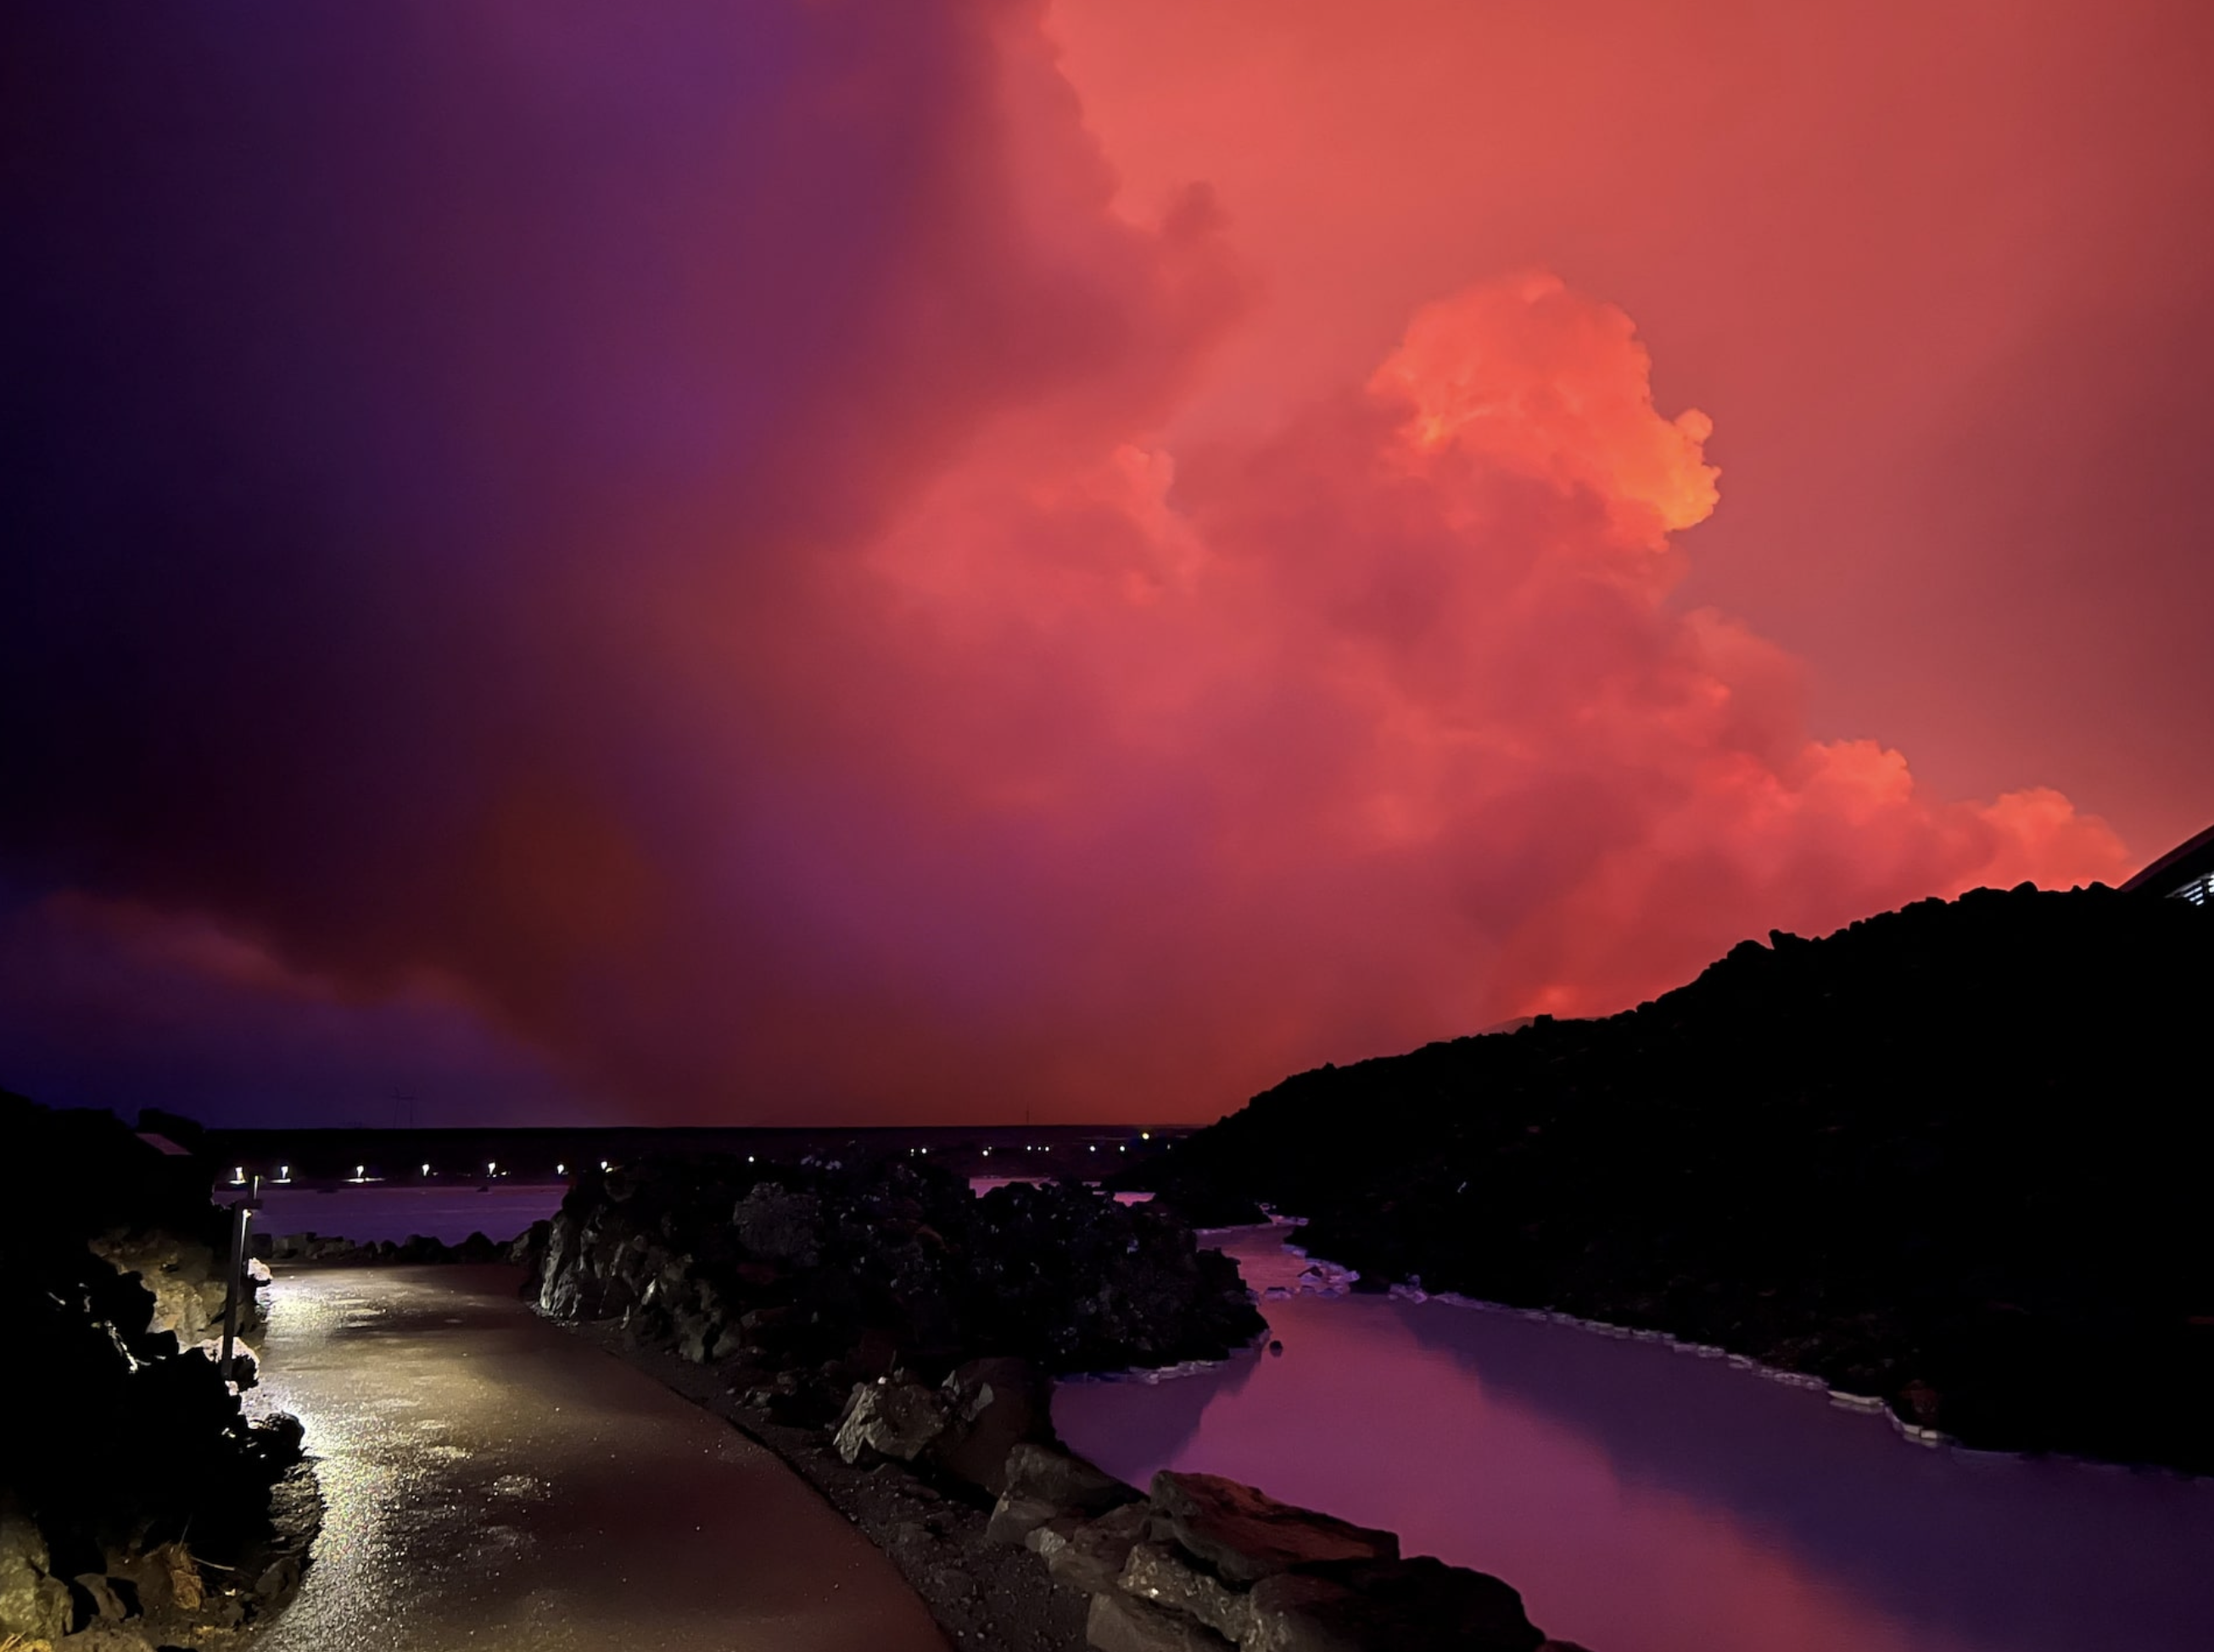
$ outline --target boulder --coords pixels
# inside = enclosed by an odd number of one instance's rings
[[[89,1241],[87,1247],[119,1273],[138,1279],[155,1298],[148,1329],[173,1332],[181,1346],[188,1347],[221,1332],[227,1291],[226,1259],[209,1243],[165,1231],[116,1228]],[[238,1303],[240,1328],[249,1330],[266,1318],[259,1292],[268,1283],[267,1269],[249,1263],[248,1288]]]
[[[816,1265],[823,1228],[820,1203],[814,1195],[790,1192],[777,1183],[764,1182],[750,1189],[734,1206],[731,1224],[740,1243],[755,1256],[804,1268]]]
[[[78,1575],[73,1581],[73,1591],[79,1598],[77,1617],[80,1621],[89,1618],[108,1621],[119,1621],[130,1615],[129,1608],[111,1581],[104,1573],[91,1572]]]
[[[1195,1618],[1232,1640],[1244,1642],[1252,1631],[1252,1613],[1250,1596],[1245,1589],[1234,1588],[1198,1565],[1177,1548],[1159,1542],[1144,1541],[1133,1545],[1116,1582],[1122,1590]]]
[[[941,1387],[939,1399],[948,1419],[946,1428],[931,1447],[932,1459],[952,1475],[997,1495],[1006,1489],[1006,1459],[1015,1445],[1052,1441],[1050,1382],[1033,1362],[1013,1356],[974,1360],[953,1370]]]
[[[178,1609],[187,1613],[198,1611],[205,1599],[206,1585],[195,1557],[183,1541],[170,1541],[149,1551],[144,1559],[153,1567],[157,1568],[166,1581],[168,1600]],[[142,1600],[151,1598],[142,1583]]]
[[[1251,1487],[1220,1476],[1162,1471],[1153,1478],[1152,1535],[1171,1541],[1233,1584],[1248,1585],[1294,1567],[1325,1562],[1397,1559],[1399,1542],[1393,1533],[1362,1527],[1328,1515],[1280,1503]]]
[[[156,1652],[155,1643],[142,1634],[125,1626],[101,1620],[94,1622],[79,1631],[53,1642],[54,1652]]]
[[[1029,1531],[1023,1539],[1023,1545],[1046,1559],[1064,1546],[1069,1538],[1086,1523],[1081,1517],[1066,1515],[1056,1515],[1041,1525]]]
[[[1055,1503],[1041,1498],[1022,1496],[1011,1490],[1000,1494],[987,1524],[985,1535],[988,1541],[1013,1545],[1026,1545],[1032,1533],[1053,1521],[1067,1517],[1067,1511]]]
[[[1009,1496],[1043,1502],[1061,1513],[1096,1515],[1141,1499],[1144,1494],[1083,1458],[1055,1447],[1027,1442],[1012,1448],[1006,1456],[1005,1491]]]
[[[1052,1521],[1033,1534],[1035,1547],[1055,1581],[1093,1593],[1114,1589],[1134,1547],[1144,1539],[1151,1513],[1148,1504],[1140,1502],[1127,1504],[1090,1521],[1079,1522]]]
[[[72,1604],[68,1584],[49,1574],[50,1557],[46,1539],[38,1525],[10,1502],[0,1501],[0,1633],[33,1640],[58,1638],[71,1626]]]
[[[1086,1624],[1087,1643],[1100,1652],[1236,1652],[1232,1643],[1196,1621],[1116,1590],[1093,1594]]]
[[[1537,1652],[1545,1638],[1526,1618],[1519,1593],[1495,1577],[1423,1557],[1410,1560],[1389,1559],[1320,1562],[1297,1572],[1281,1572],[1256,1583],[1249,1598],[1250,1625],[1242,1652]]]
[[[933,1390],[908,1380],[858,1383],[852,1390],[832,1443],[847,1463],[859,1463],[872,1454],[913,1462],[945,1431],[948,1420],[939,1395]]]

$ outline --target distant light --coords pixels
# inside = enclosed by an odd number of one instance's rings
[[[426,1177],[431,1173],[431,1165],[425,1161],[421,1167],[421,1174]]]
[[[1141,1131],[1141,1140],[1150,1140],[1150,1131]]]
[[[1120,1144],[1118,1147],[1118,1151],[1127,1152],[1127,1144]]]
[[[982,1149],[983,1156],[989,1156],[991,1152],[991,1149],[988,1147]]]
[[[566,1163],[557,1162],[556,1170],[557,1176],[566,1175]]]
[[[747,1162],[753,1164],[755,1161],[755,1155],[749,1154],[747,1158]]]
[[[1090,1145],[1086,1150],[1096,1153],[1097,1149],[1097,1145]]]
[[[927,1155],[929,1150],[927,1146],[920,1149],[919,1150],[922,1155]]]
[[[607,1171],[609,1167],[609,1161],[599,1161],[599,1168],[603,1172]]]

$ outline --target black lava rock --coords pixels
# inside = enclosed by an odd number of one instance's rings
[[[765,1373],[815,1371],[826,1388],[897,1367],[933,1382],[962,1362],[994,1355],[1025,1358],[1049,1373],[1120,1369],[1226,1356],[1264,1328],[1232,1263],[1197,1247],[1189,1228],[1167,1211],[1124,1205],[1077,1185],[1003,1186],[978,1198],[952,1174],[897,1160],[867,1166],[757,1165],[725,1155],[657,1159],[579,1177],[554,1221],[528,1245],[530,1299],[554,1317],[618,1320],[636,1339]]]
[[[1263,1200],[1311,1218],[1303,1243],[1366,1276],[1673,1332],[1886,1399],[1904,1421],[1997,1448],[2042,1448],[2214,1471],[2214,1260],[2200,1214],[2209,1143],[2204,1033],[2214,998],[2214,911],[2103,888],[2046,893],[2027,887],[1918,903],[1814,942],[1782,934],[1740,946],[1685,987],[1607,1020],[1553,1021],[1293,1077],[1167,1155],[1181,1186]]]

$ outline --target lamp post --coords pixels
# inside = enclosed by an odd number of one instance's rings
[[[224,1380],[229,1381],[233,1368],[240,1301],[244,1293],[244,1274],[248,1261],[248,1237],[252,1211],[260,1205],[261,1175],[254,1174],[244,1194],[230,1205],[230,1241],[223,1321],[223,1332],[219,1370]]]

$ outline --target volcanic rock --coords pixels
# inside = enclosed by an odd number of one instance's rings
[[[1190,1231],[1169,1214],[1126,1207],[1081,1186],[1001,1187],[980,1198],[945,1170],[899,1160],[844,1168],[807,1164],[758,1167],[725,1155],[648,1161],[613,1172],[581,1173],[547,1229],[529,1245],[528,1293],[541,1311],[561,1318],[615,1320],[641,1345],[677,1347],[696,1361],[734,1358],[819,1372],[835,1361],[870,1375],[896,1368],[930,1382],[979,1357],[1020,1357],[1044,1372],[1113,1369],[1225,1356],[1264,1329],[1233,1264],[1195,1245]],[[976,1441],[950,1469],[989,1485],[1000,1442],[1043,1429],[1035,1384],[1006,1368],[955,1400],[963,1424],[947,1450]]]
[[[913,1462],[943,1433],[947,1425],[947,1415],[938,1393],[911,1381],[862,1382],[854,1386],[834,1438],[834,1446],[847,1463],[858,1463],[872,1454]]]
[[[1055,1581],[1092,1593],[1115,1588],[1134,1548],[1145,1538],[1152,1511],[1149,1504],[1142,1501],[1126,1504],[1086,1521],[1067,1517],[1052,1521],[1031,1533],[1031,1545],[1039,1553]]]
[[[71,1582],[72,1592],[76,1599],[76,1619],[81,1622],[88,1616],[102,1620],[119,1620],[129,1615],[130,1610],[109,1578],[101,1572],[79,1574]]]
[[[2214,1002],[2214,908],[2094,887],[2062,893],[2025,887],[1918,902],[1811,942],[1780,933],[1739,945],[1688,984],[1611,1018],[1553,1021],[1293,1076],[1125,1179],[1257,1198],[1309,1218],[1300,1243],[1379,1286],[1418,1277],[1423,1288],[1667,1333],[1884,1400],[1901,1422],[1996,1449],[2051,1449],[2214,1473],[2214,1260],[2198,1227],[2214,1124],[2176,1068],[2177,1042]]]
[[[741,1243],[756,1256],[802,1267],[815,1266],[822,1236],[820,1201],[810,1195],[790,1192],[774,1182],[755,1187],[734,1207],[731,1222]]]
[[[1012,1448],[1006,1461],[1006,1495],[1044,1501],[1063,1512],[1095,1516],[1141,1499],[1144,1494],[1086,1460],[1056,1447],[1026,1442]]]
[[[1237,1652],[1231,1643],[1190,1618],[1128,1594],[1113,1591],[1093,1594],[1086,1623],[1088,1643],[1100,1652]]]
[[[233,1590],[202,1591],[200,1564],[227,1579],[257,1568],[270,1538],[275,1485],[298,1462],[300,1429],[289,1419],[249,1422],[235,1390],[252,1379],[252,1356],[242,1344],[234,1385],[217,1366],[229,1216],[208,1201],[209,1165],[162,1153],[104,1113],[52,1113],[0,1093],[0,1158],[15,1174],[13,1192],[0,1208],[0,1321],[36,1356],[39,1392],[36,1416],[9,1429],[0,1454],[0,1634],[54,1638],[76,1618],[166,1612],[161,1632],[171,1640],[240,1625],[253,1608]],[[251,1288],[237,1303],[242,1331],[259,1319]],[[74,1589],[51,1573],[47,1554],[77,1580]],[[180,1347],[195,1332],[209,1333],[201,1346]],[[249,1270],[249,1286],[266,1283],[266,1270]]]
[[[1399,1542],[1393,1533],[1360,1527],[1333,1516],[1283,1503],[1251,1487],[1216,1475],[1162,1471],[1155,1475],[1151,1491],[1153,1534],[1170,1539],[1233,1584],[1247,1585],[1289,1569],[1331,1561],[1397,1559]]]
[[[1327,1562],[1271,1576],[1256,1584],[1248,1600],[1250,1624],[1242,1652],[1536,1652],[1544,1637],[1526,1618],[1519,1594],[1495,1576],[1422,1558]]]
[[[72,1606],[68,1584],[49,1574],[50,1551],[40,1527],[0,1493],[0,1632],[35,1639],[57,1637],[70,1627]]]
[[[1130,1551],[1126,1564],[1116,1582],[1120,1589],[1196,1619],[1230,1639],[1243,1642],[1253,1630],[1251,1599],[1245,1589],[1232,1587],[1171,1545],[1149,1541],[1136,1544]]]
[[[950,1472],[995,1495],[1006,1490],[1007,1457],[1017,1444],[1051,1442],[1051,1383],[1033,1362],[1026,1360],[1001,1356],[968,1362],[947,1375],[939,1397],[946,1417],[945,1431],[931,1443],[932,1460]]]
[[[988,1542],[1027,1545],[1033,1533],[1054,1521],[1071,1518],[1064,1509],[1045,1499],[1003,1492],[994,1505],[985,1531]]]
[[[129,1625],[97,1619],[76,1632],[64,1637],[53,1643],[54,1652],[156,1652],[155,1643]]]

